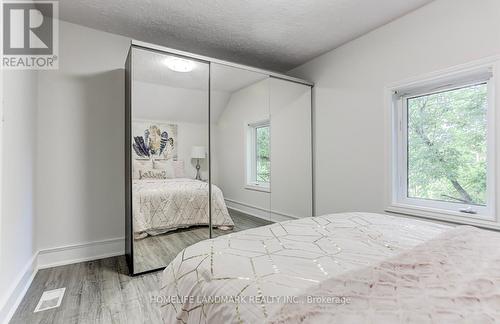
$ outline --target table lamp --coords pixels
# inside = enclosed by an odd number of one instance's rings
[[[197,171],[195,179],[197,180],[201,180],[200,171],[200,159],[205,159],[206,157],[206,150],[204,146],[194,146],[192,147],[191,158],[196,159],[197,159],[196,169]]]

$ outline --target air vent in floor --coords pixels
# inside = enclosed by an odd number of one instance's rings
[[[62,301],[65,292],[65,288],[58,288],[60,289],[56,289],[43,292],[43,293],[34,311],[34,312],[38,312],[59,307]]]

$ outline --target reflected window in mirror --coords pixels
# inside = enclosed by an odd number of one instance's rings
[[[246,188],[251,189],[265,191],[270,191],[270,172],[271,168],[270,149],[270,120],[260,121],[261,122],[252,123],[248,125],[247,138],[248,155],[246,169],[247,167],[247,179]]]

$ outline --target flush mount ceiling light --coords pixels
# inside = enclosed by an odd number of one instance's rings
[[[165,65],[170,69],[177,72],[188,72],[192,71],[195,67],[195,63],[193,61],[177,57],[167,57],[164,61]]]

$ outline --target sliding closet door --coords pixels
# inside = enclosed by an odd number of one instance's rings
[[[131,148],[132,236],[133,271],[135,274],[165,267],[183,248],[209,237],[209,212],[208,159],[209,129],[208,125],[209,113],[209,63],[133,47],[131,61],[132,78],[131,91]]]
[[[213,230],[212,236],[218,236],[242,230],[270,224],[271,181],[270,128],[269,93],[270,81],[268,75],[220,64],[211,63],[211,105],[210,109],[211,141],[212,218]]]
[[[312,160],[311,105],[311,87],[301,84],[274,78],[270,79],[271,149],[271,177],[272,181],[271,192],[271,203],[272,219],[276,221],[304,217],[312,216]]]

